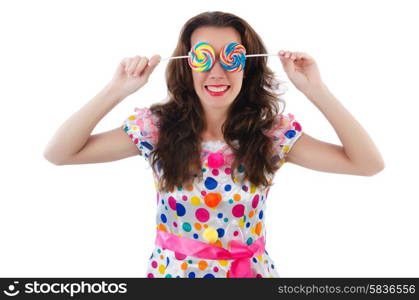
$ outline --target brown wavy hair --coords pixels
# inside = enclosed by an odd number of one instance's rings
[[[274,126],[274,121],[279,112],[278,102],[282,102],[285,110],[285,101],[279,98],[281,94],[276,92],[282,82],[276,79],[274,73],[267,65],[267,57],[255,57],[246,61],[242,88],[238,95],[228,109],[226,122],[222,124],[222,131],[224,139],[234,152],[231,177],[234,183],[236,169],[241,168],[244,173],[243,181],[247,179],[256,186],[272,186],[272,180],[267,179],[266,174],[272,174],[279,168],[273,157],[273,140],[265,133]],[[191,184],[196,176],[203,180],[200,157],[201,153],[201,134],[205,127],[204,110],[195,91],[190,67],[183,59],[169,60],[165,74],[168,91],[168,100],[164,103],[150,105],[150,111],[158,116],[159,138],[155,148],[152,152],[152,168],[156,171],[156,162],[163,173],[159,182],[159,188],[166,191],[173,191],[175,186],[179,187]],[[172,56],[179,56],[187,54],[191,47],[191,34],[198,28],[203,26],[222,27],[233,27],[240,35],[247,54],[268,53],[260,37],[246,21],[233,14],[217,11],[200,13],[187,21],[181,30],[178,42]],[[232,141],[239,140],[239,147]]]

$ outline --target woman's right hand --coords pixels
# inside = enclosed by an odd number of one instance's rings
[[[124,98],[135,92],[147,83],[150,75],[159,63],[162,58],[158,55],[154,55],[150,60],[146,57],[142,56],[138,56],[125,58],[120,62],[114,75],[114,76],[109,84],[110,87]]]

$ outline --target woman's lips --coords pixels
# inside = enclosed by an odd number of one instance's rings
[[[209,86],[214,87],[218,87],[216,88],[223,87],[227,87],[227,89],[223,91],[219,91],[219,92],[209,90],[207,85],[205,85],[205,89],[207,93],[208,93],[212,96],[223,96],[230,88],[230,86],[228,85],[209,85]]]

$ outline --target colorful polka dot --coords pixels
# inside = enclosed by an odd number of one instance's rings
[[[184,260],[187,256],[181,253],[177,252],[175,252],[175,258],[178,260]]]
[[[225,232],[226,231],[222,228],[218,228],[217,230],[218,234],[218,238],[219,236],[220,238],[224,236]]]
[[[190,223],[186,222],[184,223],[183,223],[182,227],[184,231],[189,232],[191,231],[192,227]]]
[[[164,265],[159,265],[159,272],[160,274],[164,274],[166,269]]]
[[[195,206],[199,206],[201,201],[200,202],[200,198],[196,196],[192,196],[194,197],[191,197],[191,203]]]
[[[220,265],[221,266],[226,267],[228,265],[228,261],[226,260],[220,260],[218,261]]]
[[[174,197],[170,196],[168,200],[169,204],[169,206],[172,210],[176,210],[176,201]]]
[[[293,138],[296,134],[296,131],[294,130],[288,130],[284,135],[289,139]]]
[[[206,205],[211,208],[216,208],[220,202],[221,200],[221,195],[218,193],[209,193],[205,195],[204,200]]]
[[[252,203],[252,207],[255,208],[256,208],[259,202],[259,195],[255,195],[253,198]]]
[[[200,260],[198,264],[199,269],[201,270],[205,270],[208,266],[208,262],[204,260]]]
[[[218,184],[218,183],[215,179],[211,177],[207,177],[204,183],[205,187],[210,190],[212,190],[216,188]]]
[[[182,203],[177,203],[176,206],[176,211],[178,216],[184,216],[186,212],[186,210],[184,206],[185,205],[180,204]]]
[[[208,211],[204,208],[200,208],[196,210],[195,215],[197,219],[201,222],[207,222],[209,218],[210,215]]]
[[[210,243],[214,243],[218,238],[218,232],[214,229],[212,227],[208,227],[210,228],[205,229],[203,233],[203,237],[206,241]]]
[[[258,222],[256,225],[255,229],[255,233],[258,235],[260,235],[262,231],[262,222]]]
[[[244,215],[244,211],[245,209],[244,205],[240,204],[235,205],[232,209],[232,212],[233,216],[239,218],[243,216]]]

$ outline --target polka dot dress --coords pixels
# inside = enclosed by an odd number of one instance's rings
[[[264,224],[266,208],[266,204],[269,188],[264,189],[256,187],[248,181],[240,182],[244,175],[244,166],[239,166],[234,181],[231,180],[233,153],[232,149],[223,141],[204,141],[202,145],[201,159],[203,176],[203,182],[196,178],[191,185],[178,187],[173,192],[164,192],[157,189],[158,181],[164,171],[160,169],[153,172],[157,194],[157,204],[156,225],[157,229],[180,236],[211,244],[229,249],[229,241],[235,239],[250,245],[259,238],[263,236],[266,242],[266,233]],[[232,260],[218,260],[204,259],[186,255],[155,245],[148,262],[148,266],[145,276],[151,278],[228,278]],[[139,149],[142,156],[151,164],[150,152],[154,149],[158,139],[158,118],[147,108],[136,108],[135,113],[131,115],[123,122],[122,127]],[[285,157],[302,133],[302,128],[291,113],[277,116],[275,126],[268,132],[273,140],[275,150],[273,160],[279,167],[285,163]],[[256,277],[279,277],[278,269],[265,248],[264,254],[251,258],[251,267]]]

